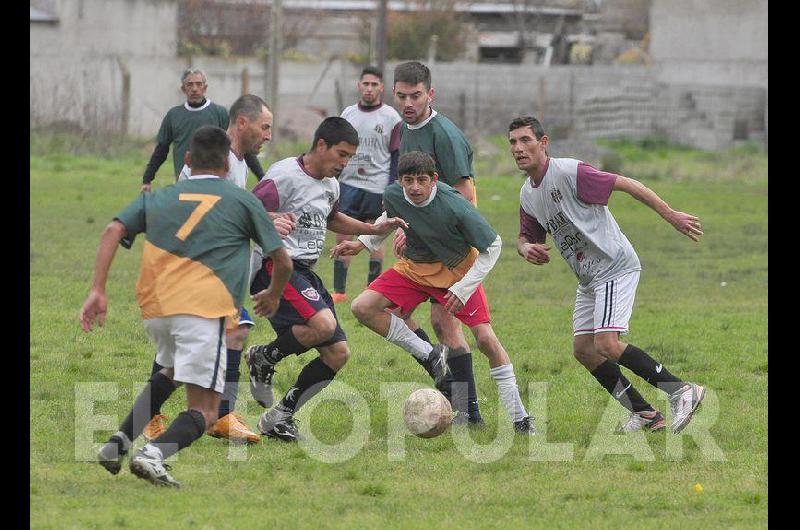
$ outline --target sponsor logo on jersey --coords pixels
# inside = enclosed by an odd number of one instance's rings
[[[320,296],[318,291],[312,287],[302,290],[301,293],[306,299],[313,301],[320,301]]]

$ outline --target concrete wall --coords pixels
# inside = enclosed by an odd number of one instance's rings
[[[596,138],[663,134],[674,140],[706,149],[724,148],[743,140],[766,141],[766,81],[752,73],[746,75],[740,62],[758,64],[766,57],[766,46],[727,48],[736,38],[711,39],[701,46],[696,40],[671,47],[655,44],[664,64],[653,69],[642,66],[542,66],[459,62],[431,64],[436,107],[474,138],[487,133],[505,133],[509,121],[520,114],[536,114],[555,138]],[[135,0],[58,0],[56,11],[61,21],[56,25],[31,24],[31,126],[39,126],[67,120],[87,129],[121,131],[124,111],[123,71],[129,72],[130,90],[127,133],[153,138],[167,109],[184,101],[178,78],[187,65],[203,67],[209,80],[208,98],[227,107],[243,92],[243,69],[248,71],[248,91],[261,95],[267,94],[264,62],[254,59],[176,58],[177,4],[173,1]],[[343,107],[357,101],[356,81],[361,68],[344,60],[313,62],[282,62],[279,86],[278,133],[282,138],[306,140],[324,115],[338,115]],[[731,75],[685,77],[668,75],[670,64],[684,64],[701,50],[708,50],[711,63],[730,70]],[[664,2],[653,0],[655,13],[697,9],[702,20],[715,18],[689,0],[680,0],[683,9],[667,9]],[[736,4],[753,7],[744,13],[744,21],[759,22],[763,13],[750,2],[736,0]],[[685,17],[674,16],[656,24],[668,24],[671,39],[680,37],[679,30],[669,25],[683,24]],[[386,64],[388,85],[396,62]],[[707,0],[719,8],[722,2]]]
[[[657,77],[664,82],[721,85],[750,86],[768,87],[768,0],[653,0],[650,15],[651,44],[650,52],[657,65]]]
[[[52,7],[59,20],[57,24],[30,24],[30,88],[31,126],[38,126],[58,121],[69,122],[84,128],[119,132],[123,115],[123,73],[127,70],[130,75],[130,110],[128,132],[137,135],[153,135],[167,107],[181,102],[180,74],[186,63],[176,57],[177,46],[176,25],[177,3],[173,0],[57,0]]]

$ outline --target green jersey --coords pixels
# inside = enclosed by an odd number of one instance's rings
[[[191,137],[198,128],[207,125],[215,126],[227,130],[229,122],[228,111],[222,106],[207,100],[205,104],[197,108],[192,108],[187,103],[170,109],[163,120],[156,138],[157,143],[168,146],[174,142],[172,147],[175,175],[178,176],[184,164],[184,155],[188,149]]]
[[[402,134],[400,148],[400,155],[413,151],[421,151],[427,153],[435,159],[439,180],[453,187],[462,177],[474,177],[472,166],[473,156],[473,150],[461,130],[447,118],[432,109],[431,117],[420,125],[410,125],[403,123],[401,127]]]
[[[480,252],[485,252],[498,236],[495,231],[472,204],[465,200],[459,192],[440,180],[436,185],[432,200],[426,206],[418,206],[411,203],[405,198],[403,189],[399,183],[393,183],[385,189],[383,197],[384,207],[389,217],[401,217],[409,224],[409,228],[405,230],[406,238],[405,258],[418,263],[443,262],[448,268],[454,268],[466,258],[474,247]]]
[[[138,233],[146,233],[139,279],[136,288],[143,319],[183,314],[212,318],[226,316],[236,319],[246,291],[250,259],[250,240],[254,240],[267,253],[284,246],[261,203],[253,194],[217,176],[195,176],[154,192],[143,193],[115,218],[126,226],[127,234],[120,244],[129,249]]]

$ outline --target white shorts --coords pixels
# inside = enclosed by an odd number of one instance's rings
[[[623,335],[628,333],[628,327],[633,308],[636,290],[639,281],[640,271],[633,271],[592,288],[578,286],[573,317],[573,336],[616,331]]]
[[[175,315],[175,316],[151,318],[143,321],[145,328],[157,344],[156,362],[162,366],[174,368],[174,381],[192,384],[222,393],[224,385],[226,362],[225,318],[206,318],[190,315]]]

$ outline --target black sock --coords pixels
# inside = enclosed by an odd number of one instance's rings
[[[371,259],[369,262],[369,269],[368,273],[367,286],[371,283],[381,274],[382,270],[382,260],[375,260]]]
[[[290,327],[280,333],[275,340],[267,345],[267,351],[266,356],[267,360],[273,364],[277,364],[282,359],[292,354],[300,355],[310,349],[300,343],[293,333]]]
[[[467,413],[471,421],[480,421],[480,414],[478,404],[476,387],[473,370],[471,353],[461,349],[450,350],[447,361],[448,366],[452,375],[450,382],[450,399],[454,409]]]
[[[155,359],[154,358],[151,370],[151,377],[157,373],[164,368],[164,367],[157,363]],[[159,409],[154,412],[154,415],[159,414],[161,413],[159,405]]]
[[[413,332],[418,336],[418,337],[427,342],[430,344],[433,344],[430,339],[426,332],[425,332],[423,328],[419,327],[418,329]]]
[[[155,359],[154,358],[151,370],[151,377],[164,368],[164,367],[157,363]]]
[[[606,360],[593,371],[591,373],[605,389],[627,409],[632,412],[651,411],[653,410],[652,406],[644,399],[621,372],[618,364],[610,360]]]
[[[329,384],[335,376],[336,372],[325,364],[318,356],[306,365],[300,373],[296,382],[289,390],[286,395],[278,405],[281,410],[293,414],[306,402],[313,397]]]
[[[151,442],[154,445],[160,449],[164,459],[169,457],[188,446],[203,435],[206,430],[205,418],[200,411],[194,409],[190,409],[180,413],[163,434]]]
[[[221,418],[233,411],[235,408],[238,395],[238,385],[240,374],[240,368],[241,350],[227,349],[227,355],[225,383],[217,417]]]
[[[151,377],[148,383],[137,397],[131,411],[123,421],[119,428],[131,441],[135,440],[141,433],[146,425],[154,415],[158,413],[162,404],[166,401],[176,388],[175,384],[165,375],[158,372]]]
[[[334,277],[333,282],[334,288],[334,292],[339,293],[346,293],[347,272],[348,268],[344,261],[340,260],[334,260]]]
[[[657,362],[645,352],[635,346],[628,344],[618,361],[619,365],[624,366],[629,369],[652,385],[670,394],[682,388],[685,384],[683,381],[672,374],[660,363]]]

